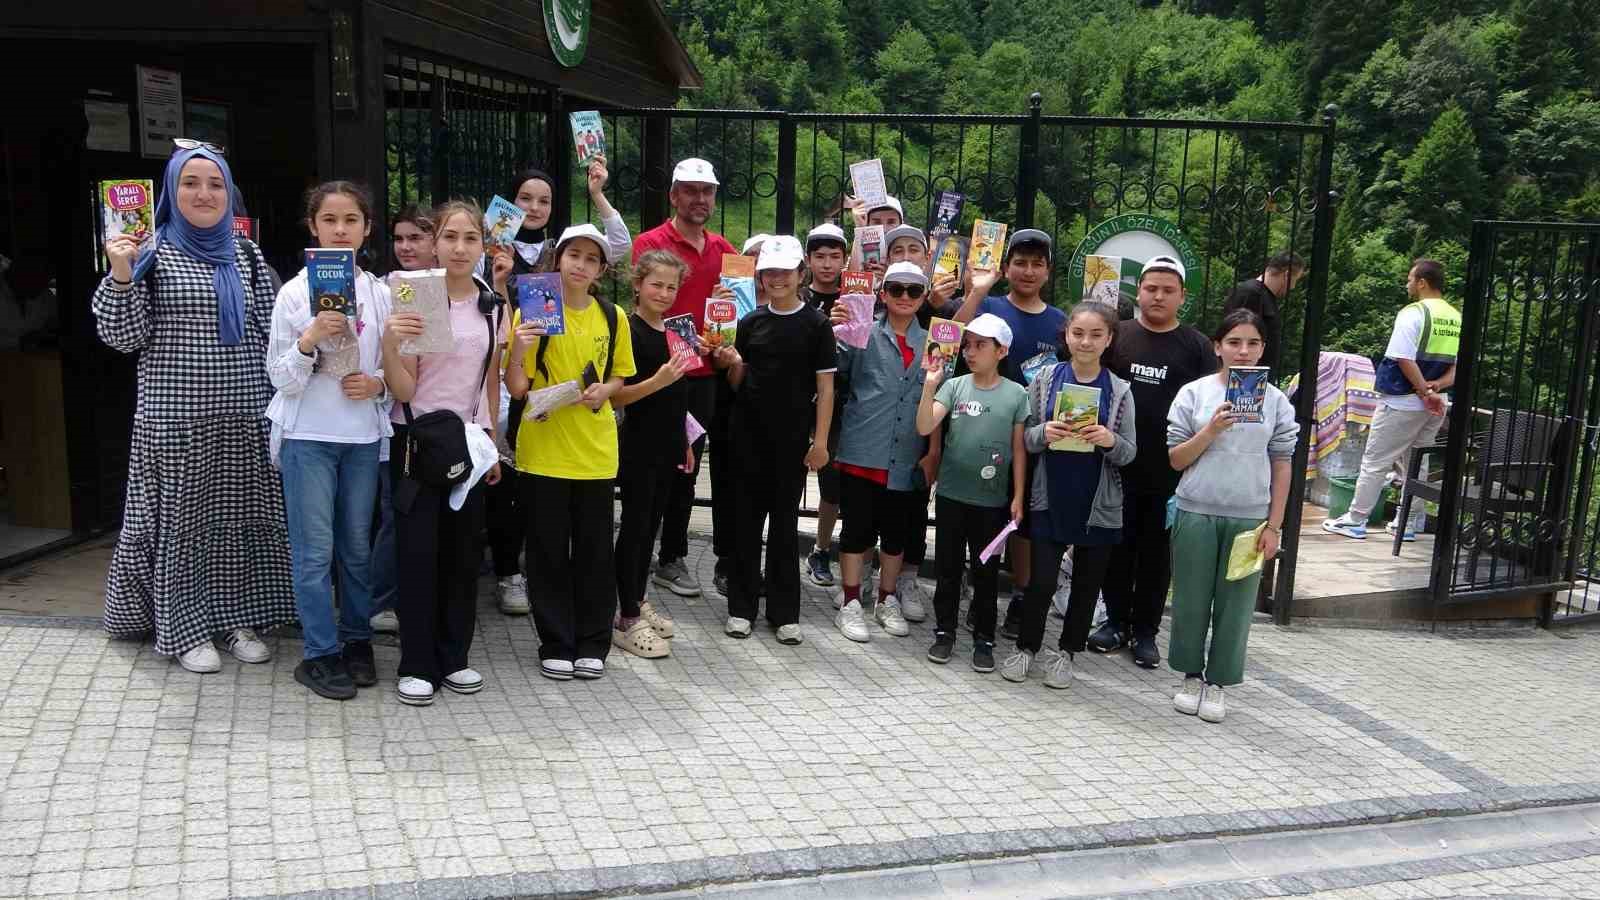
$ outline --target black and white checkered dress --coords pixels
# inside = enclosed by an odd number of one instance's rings
[[[137,393],[123,525],[107,579],[105,629],[114,635],[138,635],[154,630],[156,652],[173,656],[212,639],[213,634],[243,627],[263,628],[296,620],[281,481],[268,456],[269,425],[263,414],[273,392],[264,367],[274,296],[267,265],[255,244],[240,239],[236,262],[247,291],[242,342],[224,347],[218,340],[217,299],[212,283],[213,268],[164,243],[158,250],[153,291],[148,278],[121,294],[103,281],[91,302],[101,340],[121,352],[140,352]]]

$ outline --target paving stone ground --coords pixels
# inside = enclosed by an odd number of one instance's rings
[[[497,614],[486,579],[473,661],[488,683],[476,696],[443,695],[432,708],[403,707],[393,696],[397,647],[379,645],[380,686],[345,704],[315,698],[291,679],[301,645],[293,633],[273,635],[274,661],[191,675],[141,643],[108,639],[91,621],[0,617],[0,823],[0,896],[243,897],[348,890],[350,896],[465,896],[640,891],[895,866],[1600,799],[1600,642],[1593,631],[1414,632],[1254,626],[1246,685],[1230,690],[1228,722],[1213,726],[1171,711],[1172,673],[1137,670],[1125,656],[1083,658],[1077,683],[1065,693],[971,672],[965,633],[949,667],[925,662],[932,622],[861,646],[836,633],[826,593],[806,587],[800,648],[781,647],[763,625],[744,642],[722,636],[722,601],[660,598],[680,623],[670,659],[649,661],[613,654],[603,681],[556,683],[540,678],[532,623]],[[709,548],[697,543],[694,560],[703,583],[711,584]]]

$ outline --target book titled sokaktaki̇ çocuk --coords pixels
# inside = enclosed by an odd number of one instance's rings
[[[1235,422],[1244,423],[1259,423],[1264,421],[1264,402],[1270,369],[1266,367],[1229,367],[1225,398],[1231,406]]]
[[[547,337],[565,334],[565,321],[561,277],[559,273],[545,272],[519,275],[515,277],[515,293],[522,323],[539,327]]]

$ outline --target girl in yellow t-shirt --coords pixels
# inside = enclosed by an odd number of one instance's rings
[[[561,279],[564,333],[548,336],[516,315],[505,381],[512,398],[571,382],[582,392],[578,401],[552,410],[540,418],[524,418],[516,434],[516,466],[528,520],[526,552],[530,586],[537,586],[531,609],[540,639],[541,673],[555,680],[602,677],[617,603],[612,547],[613,487],[618,467],[618,430],[610,399],[635,370],[629,330],[616,307],[589,292],[610,261],[609,245],[596,227],[586,224],[565,229],[554,250]]]

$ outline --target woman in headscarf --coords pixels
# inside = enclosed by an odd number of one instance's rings
[[[110,269],[91,302],[101,340],[119,351],[140,354],[123,524],[108,576],[104,628],[113,635],[155,634],[155,649],[194,672],[215,672],[221,668],[215,638],[240,662],[265,663],[272,653],[256,631],[296,619],[281,482],[269,459],[269,423],[262,415],[273,392],[264,364],[275,297],[268,267],[257,245],[232,233],[233,180],[220,148],[182,139],[168,163],[155,213],[154,245],[141,254],[132,236],[113,236],[105,247]]]

